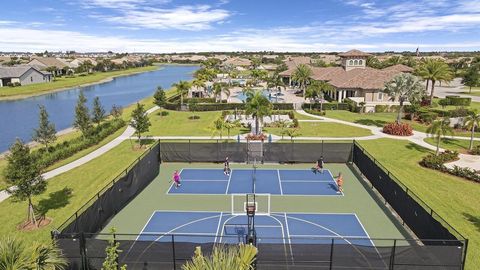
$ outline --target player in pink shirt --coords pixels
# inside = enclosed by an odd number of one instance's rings
[[[175,186],[175,188],[177,188],[181,186],[180,180],[180,176],[178,170],[175,170],[174,174],[173,175],[173,179]]]

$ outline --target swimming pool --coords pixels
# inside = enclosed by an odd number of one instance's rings
[[[272,91],[265,89],[263,91],[262,89],[262,94],[268,98],[272,102],[283,102],[284,100],[283,96],[285,95],[274,90]],[[242,101],[243,102],[245,102],[247,97],[242,91],[235,96],[232,96]]]

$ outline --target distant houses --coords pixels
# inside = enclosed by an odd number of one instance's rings
[[[55,76],[59,76],[67,74],[68,69],[70,68],[69,63],[64,60],[58,58],[52,57],[36,57],[31,60],[28,64],[29,66],[33,66],[38,68],[42,70],[46,70],[50,72]]]
[[[52,74],[49,72],[42,71],[30,66],[18,66],[14,67],[0,67],[0,87],[7,86],[15,86],[32,84],[50,82],[52,79]]]

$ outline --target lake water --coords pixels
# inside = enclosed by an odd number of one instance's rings
[[[50,117],[50,120],[55,124],[57,131],[71,127],[74,119],[74,109],[80,91],[83,91],[88,100],[89,107],[91,107],[94,97],[98,96],[106,111],[109,112],[111,108],[114,104],[124,107],[135,102],[152,95],[159,85],[166,89],[170,88],[172,84],[182,80],[188,80],[192,79],[193,72],[199,68],[196,66],[186,66],[166,65],[161,69],[154,71],[116,78],[109,82],[83,87],[78,87],[53,93],[24,99],[7,101],[0,101],[0,152],[6,151],[16,138],[20,138],[26,142],[31,141],[34,128],[38,127],[38,118],[39,112],[38,105],[44,105]]]

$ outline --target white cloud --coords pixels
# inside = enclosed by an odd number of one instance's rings
[[[370,51],[401,50],[414,50],[418,45],[424,50],[478,50],[480,42],[463,42],[434,44],[422,43],[418,44],[404,43],[365,43],[345,42],[337,43],[306,38],[300,39],[294,37],[279,35],[273,32],[239,32],[228,35],[190,39],[137,39],[114,36],[97,36],[71,31],[42,30],[21,28],[0,28],[0,36],[4,37],[0,41],[0,51],[27,51],[34,52],[48,50],[54,51],[61,50],[73,50],[81,52],[98,51],[135,52],[148,52],[159,53],[182,52],[217,51],[253,51],[270,50],[282,52],[289,51],[313,51],[317,52],[328,51],[343,51],[354,48]]]

